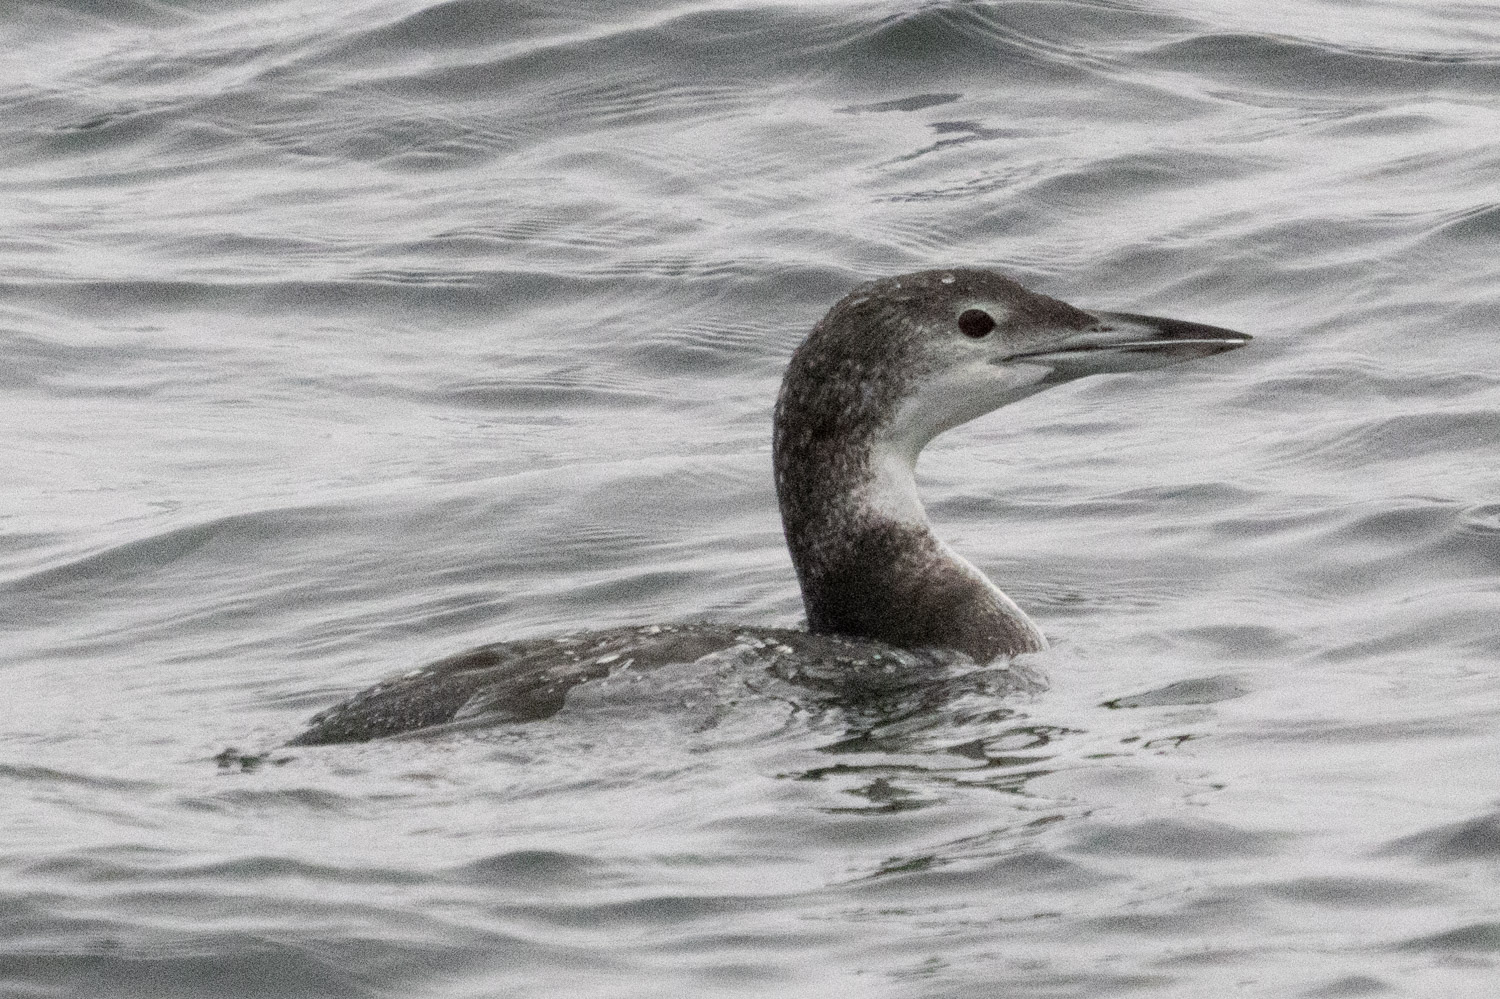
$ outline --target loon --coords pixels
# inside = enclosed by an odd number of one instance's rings
[[[1078,309],[989,270],[955,268],[917,272],[866,283],[835,304],[794,352],[781,385],[773,420],[774,475],[784,532],[805,605],[807,631],[707,623],[621,628],[481,646],[376,685],[317,715],[289,745],[356,742],[464,723],[487,724],[541,719],[560,711],[570,688],[624,671],[696,663],[727,655],[760,663],[774,675],[805,682],[866,684],[914,670],[944,655],[983,664],[1047,648],[1040,628],[982,572],[934,536],[916,490],[915,467],[919,453],[936,435],[1010,403],[1085,375],[1156,368],[1245,346],[1252,337],[1229,329],[1137,314]]]

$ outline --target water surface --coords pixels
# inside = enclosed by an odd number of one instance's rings
[[[422,0],[56,3],[7,11],[0,74],[0,654],[8,708],[0,714],[0,991],[19,996],[900,996],[1491,995],[1500,954],[1500,633],[1500,368],[1499,29],[1487,5],[1147,2],[546,4]],[[682,675],[636,696],[580,697],[552,721],[425,740],[276,752],[248,769],[234,757],[275,748],[316,711],[385,676],[482,642],[638,622],[716,619],[794,626],[802,614],[769,483],[769,411],[786,357],[827,306],[864,278],[958,263],[988,265],[1074,304],[1190,318],[1255,334],[1250,349],[1165,371],[1078,381],[946,435],[923,457],[922,486],[938,531],[1035,616],[1054,646],[1031,660],[1047,690],[890,717],[790,711],[782,702]],[[706,689],[722,712],[683,707]]]

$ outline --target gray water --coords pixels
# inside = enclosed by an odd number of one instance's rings
[[[407,0],[11,0],[0,17],[0,778],[0,995],[9,996],[1491,996],[1500,982],[1500,471],[1500,20],[1487,4],[1114,0],[982,3],[550,3]],[[1249,349],[1161,371],[1076,381],[946,435],[923,456],[921,482],[937,531],[1031,612],[1054,646],[1028,659],[1047,689],[888,717],[813,713],[681,675],[645,691],[579,697],[549,722],[358,746],[277,750],[315,712],[379,679],[476,644],[588,627],[709,619],[792,627],[802,614],[769,483],[769,411],[786,357],[823,311],[861,279],[940,265],[987,265],[1073,304],[1194,319],[1255,334]]]

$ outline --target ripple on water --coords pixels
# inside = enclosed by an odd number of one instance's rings
[[[1192,861],[1273,855],[1284,850],[1288,837],[1280,833],[1245,829],[1221,823],[1195,820],[1159,819],[1141,823],[1094,825],[1071,844],[1069,849],[1091,855],[1117,857],[1146,857]]]
[[[1397,949],[1407,951],[1429,951],[1443,953],[1500,953],[1500,922],[1479,922],[1458,927],[1438,933],[1412,938],[1397,945]]]
[[[1436,827],[1395,840],[1384,848],[1383,853],[1409,856],[1432,861],[1465,861],[1469,860],[1492,861],[1500,858],[1500,812],[1495,812],[1472,819]]]
[[[1500,234],[1500,205],[1486,204],[1469,209],[1456,218],[1440,227],[1436,232],[1442,236],[1451,239],[1469,241],[1481,241],[1490,245]]]
[[[1500,410],[1446,410],[1373,415],[1354,420],[1330,422],[1316,435],[1282,438],[1267,449],[1286,466],[1325,470],[1331,467],[1353,471],[1374,464],[1396,464],[1415,455],[1441,455],[1448,457],[1485,454],[1500,437]]]
[[[1210,704],[1243,696],[1249,691],[1238,679],[1230,675],[1217,675],[1180,681],[1144,693],[1122,697],[1103,703],[1104,707],[1114,709],[1204,704]]]
[[[1500,534],[1500,503],[1489,503],[1472,506],[1462,512],[1458,527],[1462,531],[1483,536]]]
[[[613,874],[604,863],[592,857],[552,850],[530,849],[505,852],[477,859],[445,871],[445,878],[461,884],[523,890],[550,890],[560,888],[583,888],[596,887],[607,882],[625,880],[618,875]]]
[[[1355,908],[1382,908],[1433,904],[1451,898],[1451,894],[1435,884],[1392,878],[1356,876],[1310,876],[1284,881],[1264,883],[1258,887],[1267,896],[1334,909]]]
[[[951,859],[934,856],[896,859],[850,886],[855,897],[885,897],[907,904],[926,894],[944,895],[956,891],[962,894],[991,890],[996,886],[1003,886],[1007,892],[1032,893],[1087,893],[1107,882],[1120,880],[1122,876],[1036,849],[1024,849],[986,861]]]
[[[0,595],[6,597],[0,617],[34,622],[48,618],[50,611],[67,614],[80,593],[92,593],[96,601],[104,595],[134,594],[137,600],[157,587],[179,585],[184,578],[197,579],[200,589],[222,590],[236,581],[224,578],[226,566],[257,567],[268,552],[321,536],[341,516],[330,508],[300,510],[281,509],[234,515],[172,529],[118,544],[85,555],[51,560],[51,564],[0,582]],[[263,575],[265,570],[259,567],[254,575]]]
[[[1398,991],[1394,986],[1379,978],[1368,975],[1349,975],[1318,986],[1317,985],[1297,994],[1308,999],[1357,999],[1361,997],[1386,995]]]
[[[1376,50],[1283,36],[1205,32],[1194,37],[1161,45],[1151,53],[1151,60],[1185,73],[1211,71],[1216,77],[1231,77],[1255,86],[1317,94],[1340,92],[1363,94],[1425,92],[1485,92],[1500,84],[1500,63],[1488,54],[1435,51]]]
[[[449,0],[431,4],[390,24],[355,34],[344,42],[334,54],[362,52],[373,50],[436,50],[441,52],[513,43],[523,39],[537,37],[560,28],[572,28],[574,21],[551,5],[513,0],[499,4],[493,0]]]

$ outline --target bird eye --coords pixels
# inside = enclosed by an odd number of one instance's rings
[[[986,337],[995,327],[997,322],[986,312],[979,309],[967,309],[958,318],[958,327],[965,336],[976,339]]]

